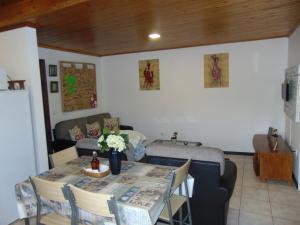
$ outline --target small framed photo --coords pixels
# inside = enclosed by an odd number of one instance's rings
[[[57,77],[57,65],[49,65],[49,76],[53,77]]]
[[[50,84],[50,92],[53,93],[58,93],[59,92],[59,88],[58,81],[51,81]]]

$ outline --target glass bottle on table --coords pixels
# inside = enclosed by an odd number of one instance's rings
[[[92,170],[99,170],[100,163],[98,158],[97,157],[97,152],[95,151],[93,151],[93,157],[91,162],[91,166]]]

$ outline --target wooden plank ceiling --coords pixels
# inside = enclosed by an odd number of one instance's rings
[[[204,45],[271,38],[288,36],[299,25],[300,15],[300,0],[175,0],[52,0],[0,0],[0,30],[28,23],[33,24],[37,27],[38,42],[40,46],[53,48],[101,56],[125,53]],[[161,39],[154,41],[149,40],[148,33],[157,32],[161,34]]]

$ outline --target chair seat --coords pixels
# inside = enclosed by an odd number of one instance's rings
[[[59,215],[55,213],[50,213],[52,214],[48,214],[41,217],[41,221],[39,221],[43,224],[48,225],[69,225],[71,224],[71,220],[67,217]]]
[[[174,216],[176,213],[182,206],[186,201],[186,197],[184,196],[180,196],[173,194],[171,198],[170,199],[171,208],[172,212],[172,216]],[[171,220],[169,218],[169,216],[168,209],[166,205],[165,206],[162,212],[159,217],[159,219],[167,221]]]

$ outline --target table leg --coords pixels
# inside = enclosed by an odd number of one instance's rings
[[[29,218],[25,218],[25,225],[30,225],[30,221]]]

